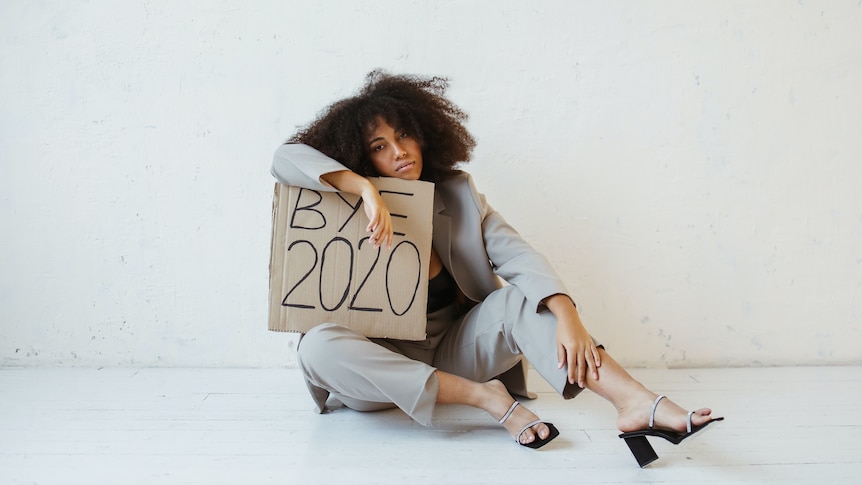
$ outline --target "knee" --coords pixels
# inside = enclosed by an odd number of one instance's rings
[[[335,351],[334,347],[339,339],[356,336],[355,332],[341,325],[330,323],[324,323],[313,328],[304,334],[300,340],[297,351],[299,362],[302,367],[314,367],[316,362],[322,359],[329,360]]]
[[[504,313],[504,319],[519,321],[525,316],[536,312],[527,311],[530,303],[525,294],[521,289],[513,285],[508,285],[495,291],[492,295],[494,295],[497,305]]]
[[[516,327],[533,328],[541,322],[551,322],[556,323],[556,319],[550,312],[539,310],[536,302],[529,300],[525,293],[519,288],[513,285],[509,285],[497,290],[489,296],[489,300],[493,297],[491,307],[495,308],[498,317],[510,331]]]

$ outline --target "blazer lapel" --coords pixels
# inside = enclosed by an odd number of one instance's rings
[[[444,266],[452,275],[451,246],[451,217],[446,211],[446,206],[442,196],[439,190],[435,190],[432,238],[432,243],[433,247]]]
[[[479,301],[484,297],[476,289],[475,285],[465,272],[469,272],[469,268],[464,267],[460,264],[456,265],[452,255],[452,247],[455,236],[453,232],[453,217],[461,217],[460,213],[452,214],[452,209],[457,211],[458,203],[452,203],[447,206],[446,196],[441,190],[435,191],[432,244],[442,263],[466,297],[474,301]]]

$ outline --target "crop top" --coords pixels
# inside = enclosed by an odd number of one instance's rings
[[[457,290],[457,286],[454,280],[444,266],[436,276],[429,280],[428,287],[427,313],[431,313],[443,308],[452,303],[456,300]]]

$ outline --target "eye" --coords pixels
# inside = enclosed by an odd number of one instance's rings
[[[399,135],[399,139],[403,139],[409,137],[409,134],[407,132],[403,132]]]
[[[376,151],[374,152],[380,151],[385,147],[381,144],[382,145],[377,145],[372,148],[372,151]]]

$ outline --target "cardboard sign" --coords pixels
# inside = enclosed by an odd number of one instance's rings
[[[273,203],[273,228],[270,270],[270,297],[269,330],[304,332],[321,323],[330,322],[345,325],[368,337],[384,337],[409,340],[425,339],[428,272],[430,255],[434,185],[428,182],[408,181],[392,178],[372,178],[391,214],[394,232],[391,250],[385,247],[375,248],[369,243],[368,222],[360,197],[347,193],[323,192],[276,183]]]

